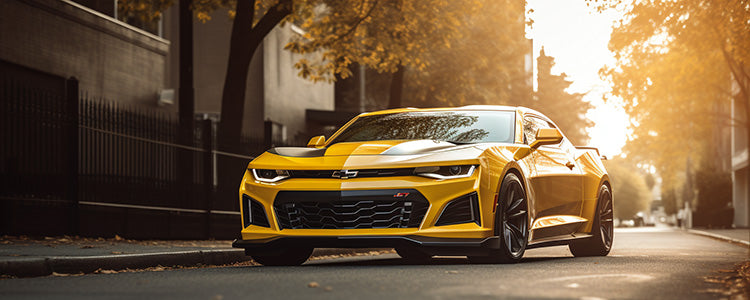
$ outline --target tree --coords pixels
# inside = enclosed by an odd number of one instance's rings
[[[625,19],[613,30],[610,46],[617,60],[616,66],[602,70],[602,74],[613,84],[613,95],[622,99],[633,122],[633,133],[626,149],[627,153],[655,166],[664,180],[664,190],[673,190],[680,181],[680,173],[685,171],[687,164],[696,167],[710,157],[710,137],[721,120],[729,120],[724,125],[747,129],[748,122],[732,120],[727,116],[729,101],[734,98],[746,121],[750,113],[746,108],[750,98],[748,92],[750,85],[750,6],[747,0],[710,1],[704,0],[691,0],[675,1],[663,0],[641,1],[631,4],[618,0],[589,0],[601,9],[626,9]]]
[[[562,130],[567,137],[576,145],[585,145],[588,140],[587,128],[592,126],[594,123],[585,117],[586,112],[592,108],[591,104],[582,99],[584,95],[579,93],[572,93],[565,92],[573,82],[568,80],[566,74],[553,75],[551,69],[555,65],[554,58],[546,55],[542,46],[537,62],[538,90],[535,94],[536,100],[534,106],[553,120]]]
[[[403,100],[398,106],[420,107],[455,106],[478,104],[530,105],[532,96],[532,73],[525,58],[532,56],[531,43],[525,36],[525,0],[480,0],[481,9],[458,8],[453,10],[460,13],[461,24],[456,28],[459,33],[442,42],[450,47],[440,44],[421,54],[424,62],[424,69],[405,66],[403,74]],[[367,101],[369,109],[378,109],[397,106],[390,95],[393,76],[386,72],[378,75],[377,71],[368,68],[366,77],[367,83]],[[356,98],[357,88],[342,89],[351,98]]]
[[[295,65],[300,71],[301,76],[315,81],[345,78],[350,75],[349,65],[355,63],[380,72],[393,73],[388,107],[398,107],[402,105],[401,94],[405,69],[423,71],[431,64],[427,57],[430,52],[451,47],[451,42],[461,35],[467,16],[478,10],[482,3],[477,0],[450,1],[444,0],[412,1],[392,1],[362,0],[358,5],[352,5],[351,1],[334,1],[326,2],[325,8],[293,16],[290,21],[300,24],[306,33],[289,43],[286,48],[292,52],[305,54],[322,53],[316,61],[302,59]]]
[[[462,34],[454,36],[449,42],[451,47],[437,47],[426,53],[427,67],[423,70],[407,69],[405,77],[409,84],[405,86],[405,104],[411,106],[454,106],[476,104],[531,105],[532,80],[531,69],[527,72],[525,58],[532,55],[531,42],[525,38],[525,1],[519,0],[483,1],[481,10],[467,11],[460,29]]]
[[[605,165],[611,180],[613,192],[615,196],[614,207],[614,213],[616,218],[623,219],[630,219],[639,212],[648,210],[651,200],[651,194],[648,189],[644,177],[639,169],[630,163],[621,159],[605,160]]]
[[[302,77],[315,81],[334,80],[336,76],[346,77],[350,75],[349,66],[353,61],[381,72],[395,72],[406,67],[422,70],[428,65],[423,55],[436,47],[450,47],[449,41],[455,36],[460,34],[459,28],[468,12],[481,8],[480,0],[463,0],[459,1],[439,0],[410,1],[356,0],[341,1],[323,0],[193,0],[193,10],[200,19],[207,20],[209,12],[219,7],[229,7],[234,18],[230,43],[229,62],[222,97],[221,121],[219,125],[219,148],[225,151],[237,151],[237,142],[240,138],[247,78],[250,60],[265,36],[277,25],[291,23],[298,25],[305,31],[304,35],[288,44],[285,48],[296,53],[310,54],[318,53],[316,60],[302,59],[296,64]],[[130,12],[143,14],[145,18],[158,18],[161,10],[172,4],[172,0],[121,0],[120,5]]]

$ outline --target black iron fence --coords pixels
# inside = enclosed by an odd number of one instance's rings
[[[261,139],[244,138],[241,142],[243,153],[227,153],[216,150],[216,124],[210,120],[197,121],[193,141],[177,141],[179,124],[168,115],[125,107],[111,102],[78,95],[77,81],[44,74],[32,74],[33,80],[22,82],[23,76],[0,78],[0,121],[2,125],[0,141],[0,197],[2,213],[1,234],[22,234],[41,235],[74,234],[89,236],[112,236],[116,234],[131,238],[231,238],[239,235],[240,223],[237,190],[246,164],[269,145]],[[218,172],[238,173],[226,182],[217,181]],[[15,68],[13,74],[37,72],[10,65],[0,65],[5,68]],[[227,167],[220,169],[218,161]]]

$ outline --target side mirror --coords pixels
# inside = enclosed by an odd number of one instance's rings
[[[308,143],[307,142],[307,147],[315,148],[323,146],[325,143],[325,136],[321,135],[322,136],[316,136],[310,139]]]
[[[535,149],[543,145],[551,145],[560,143],[562,140],[562,135],[558,129],[554,128],[540,128],[536,134],[536,139],[530,146],[530,148]]]

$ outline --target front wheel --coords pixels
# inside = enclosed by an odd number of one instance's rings
[[[257,262],[263,265],[268,266],[295,266],[303,264],[310,256],[313,252],[313,248],[306,248],[301,248],[287,249],[274,254],[269,254],[259,255],[251,254],[251,257]]]
[[[476,263],[516,263],[520,261],[526,249],[528,242],[529,233],[528,218],[528,205],[525,190],[519,178],[513,173],[507,174],[502,183],[496,211],[495,222],[496,233],[500,239],[500,249],[492,249],[490,256],[473,256],[469,257],[470,261]]]
[[[607,185],[601,185],[599,193],[599,197],[597,203],[597,209],[594,218],[592,229],[591,237],[580,240],[574,240],[569,244],[569,248],[572,254],[577,257],[588,256],[606,256],[610,252],[613,241],[613,204],[611,191]]]

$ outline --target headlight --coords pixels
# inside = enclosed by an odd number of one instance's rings
[[[463,178],[468,177],[472,175],[477,165],[455,165],[453,166],[445,166],[419,167],[415,168],[415,174],[421,176],[437,179],[448,179]]]
[[[259,181],[266,182],[276,182],[290,177],[289,172],[286,170],[261,169],[251,169],[252,173],[255,179]]]

